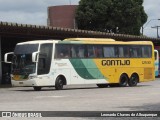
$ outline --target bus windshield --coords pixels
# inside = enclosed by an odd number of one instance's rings
[[[12,74],[17,75],[27,75],[35,73],[36,67],[36,63],[32,62],[32,53],[38,51],[38,44],[27,44],[23,45],[18,45],[16,46],[14,51],[14,55],[12,59]]]

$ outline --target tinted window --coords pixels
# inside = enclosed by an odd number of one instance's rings
[[[123,50],[124,54],[123,52],[124,58],[129,58],[130,56],[130,46],[123,46]]]
[[[86,46],[84,45],[71,45],[71,57],[74,58],[83,58],[87,57],[86,52]]]
[[[88,50],[87,48],[88,54],[88,58],[102,58],[103,56],[103,52],[102,45],[87,45]]]
[[[120,46],[118,47],[119,55],[120,59],[122,57],[123,59],[124,55],[124,50],[122,46]]]
[[[118,57],[117,48],[116,46],[105,46],[104,45],[103,50],[104,57],[109,58],[114,58]]]
[[[42,44],[40,47],[39,59],[38,66],[38,75],[43,74],[48,74],[51,66],[52,52],[53,44],[48,43],[46,44]]]
[[[57,44],[56,46],[56,50],[55,57],[58,58],[138,58],[145,57],[147,58],[152,56],[152,47],[150,46],[144,45],[146,46],[134,45],[81,45],[73,44],[69,45],[61,44]]]
[[[14,54],[30,54],[39,50],[38,49],[39,44],[26,44],[24,45],[16,45],[14,52]]]
[[[96,52],[96,47],[92,45],[88,45],[88,56],[89,58],[93,58],[97,57]]]
[[[55,57],[58,58],[64,58],[62,59],[69,58],[86,58],[87,57],[86,50],[86,46],[84,45],[69,45],[57,44],[56,47]]]
[[[97,59],[98,58],[102,58],[103,56],[103,50],[101,45],[97,45],[96,48],[96,52],[95,50],[96,54]]]
[[[127,46],[123,45],[125,46],[120,46],[118,47],[119,57],[122,58],[138,58],[145,57],[146,58],[151,57],[152,52],[150,51],[152,51],[151,46],[141,46],[138,45],[136,46],[137,45],[133,46],[129,45],[131,46]]]
[[[58,44],[56,46],[56,51],[55,49],[56,53],[55,51],[55,57],[58,58],[69,58],[70,56],[70,45]]]
[[[142,50],[140,46],[132,46],[130,50],[131,56],[133,58],[137,58],[142,57]]]
[[[142,57],[145,58],[151,58],[152,56],[152,47],[150,46],[142,46]]]

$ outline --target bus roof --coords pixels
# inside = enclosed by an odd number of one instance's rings
[[[34,41],[29,41],[18,43],[17,44],[17,45],[30,44],[35,44],[48,43],[56,43],[61,40],[36,40]]]
[[[25,42],[17,43],[17,45],[30,44],[36,44],[51,43],[61,43],[59,44],[64,43],[62,44],[66,43],[71,44],[77,43],[75,44],[140,44],[138,45],[147,44],[154,44],[150,41],[117,41],[113,39],[107,38],[70,38],[66,39],[62,40],[64,41],[58,40],[41,40],[29,41]]]
[[[108,41],[106,42],[116,41],[114,39],[106,38],[66,38],[68,39],[64,39],[64,41],[87,41],[100,42],[105,42]]]
[[[150,41],[117,41],[113,39],[107,38],[67,38],[69,39],[64,39],[64,40],[60,42],[64,43],[62,42],[66,43],[67,42],[73,44],[71,43],[75,44],[73,43],[79,43],[79,44],[83,43],[86,44],[84,43],[89,44],[154,44]]]

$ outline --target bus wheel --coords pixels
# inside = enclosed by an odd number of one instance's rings
[[[33,87],[35,91],[41,91],[41,88],[43,87]]]
[[[108,84],[98,84],[96,85],[100,88],[104,88],[108,87]]]
[[[62,77],[57,77],[55,84],[55,89],[58,90],[62,90],[63,88],[64,83]]]
[[[126,74],[122,74],[120,77],[120,79],[119,86],[122,87],[126,87],[128,83],[128,76]]]
[[[132,86],[136,86],[139,80],[139,78],[137,74],[132,74],[129,80],[128,85],[132,87]]]

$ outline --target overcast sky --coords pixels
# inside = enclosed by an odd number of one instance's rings
[[[47,8],[48,6],[65,5],[77,5],[79,0],[0,0],[0,21],[7,22],[13,22],[25,24],[42,25],[47,25]],[[157,34],[156,29],[151,28],[151,26],[155,26],[159,25],[160,27],[160,21],[154,19],[160,19],[160,0],[144,0],[144,7],[146,12],[148,16],[148,21],[151,21],[146,23],[144,26],[144,34],[151,37],[157,37]],[[159,33],[160,35],[160,32]]]

